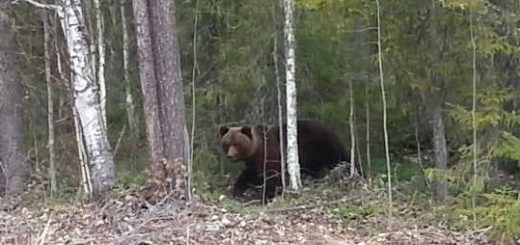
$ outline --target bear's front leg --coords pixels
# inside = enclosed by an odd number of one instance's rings
[[[243,195],[244,193],[251,185],[256,186],[260,185],[262,182],[258,177],[258,176],[254,168],[250,167],[245,168],[236,180],[234,185],[233,196],[238,197]]]

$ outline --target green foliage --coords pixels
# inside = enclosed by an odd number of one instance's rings
[[[118,185],[122,188],[135,189],[146,184],[150,176],[148,165],[148,154],[141,154],[135,157],[119,159],[117,162],[116,168],[118,175]]]
[[[493,155],[497,157],[503,157],[514,160],[519,161],[520,161],[520,139],[519,139],[510,133],[506,132],[502,135],[502,141],[494,148]]]
[[[386,203],[370,203],[359,206],[347,205],[336,208],[332,210],[334,214],[338,216],[343,219],[350,220],[358,220],[365,219],[379,215],[385,212],[386,206],[385,208]]]
[[[476,123],[478,129],[486,129],[486,128],[499,126],[500,123],[503,126],[513,126],[520,123],[520,117],[502,110],[502,106],[513,98],[513,92],[503,89],[492,87],[488,87],[477,93],[478,108],[478,112],[476,112]],[[471,129],[472,124],[471,109],[465,109],[459,105],[455,105],[451,112],[451,116],[466,129]]]
[[[394,176],[391,178],[397,181],[409,181],[418,176],[422,176],[422,170],[418,164],[414,163],[402,163],[394,162],[390,165],[392,165],[392,172]],[[377,175],[387,175],[386,164],[385,159],[377,158],[379,159],[372,159],[372,172]],[[427,169],[430,169],[431,163],[426,162],[422,164],[424,164]]]
[[[450,167],[446,170],[433,169],[431,162],[424,163],[424,172],[417,163],[393,162],[392,173],[398,187],[406,183],[410,188],[399,193],[417,192],[428,197],[427,181],[436,180],[449,183],[453,195],[451,211],[444,214],[442,219],[450,219],[453,213],[469,217],[474,215],[480,227],[497,223],[494,231],[509,237],[518,236],[518,202],[511,191],[488,194],[494,188],[488,181],[494,177],[494,170],[501,162],[520,163],[520,118],[518,114],[518,58],[520,38],[517,33],[519,6],[511,0],[493,2],[465,0],[403,0],[399,1],[381,1],[382,52],[386,90],[390,149],[395,158],[415,150],[415,118],[418,113],[419,135],[424,155],[429,155],[431,136],[430,114],[431,100],[437,92],[442,91],[446,103],[444,119],[450,150]],[[176,14],[181,53],[182,74],[186,87],[186,117],[189,128],[195,110],[194,186],[198,194],[231,210],[242,212],[254,212],[259,210],[245,208],[238,202],[228,197],[232,183],[243,167],[242,163],[231,163],[222,157],[217,135],[218,126],[229,122],[244,123],[272,123],[277,121],[276,76],[284,81],[283,60],[283,13],[278,0],[209,1],[177,1]],[[296,61],[299,118],[318,118],[336,131],[349,147],[349,82],[353,81],[356,135],[362,158],[366,164],[365,141],[370,140],[374,187],[383,186],[387,177],[383,148],[381,95],[376,59],[375,2],[362,0],[296,0]],[[111,18],[118,15],[116,5],[107,2],[104,9],[107,47],[108,121],[110,143],[114,147],[120,141],[116,156],[119,184],[122,189],[133,189],[145,183],[148,177],[146,138],[129,139],[128,132],[118,141],[126,122],[124,83],[122,79],[121,24]],[[18,11],[12,11],[17,25],[17,44],[22,55],[20,78],[25,87],[27,132],[25,137],[30,158],[45,177],[48,168],[45,85],[42,81],[43,68],[42,49],[40,21],[31,6],[20,5]],[[58,159],[59,198],[71,198],[78,190],[80,173],[72,121],[70,109],[58,112],[56,144]],[[345,183],[308,183],[305,195],[276,201],[281,205],[314,202],[349,194]],[[470,36],[470,10],[476,44],[477,96],[476,122],[478,143],[474,143],[472,137],[472,50]],[[338,216],[348,219],[366,218],[381,213],[376,203],[359,206],[347,205],[334,210]],[[141,97],[135,52],[131,51],[130,73],[137,109],[141,109]],[[56,95],[62,97],[64,108],[70,108],[68,93],[63,83],[54,83]],[[196,2],[198,9],[197,43],[193,43]],[[191,107],[191,80],[195,82],[196,108]],[[135,51],[134,29],[130,24],[130,47]],[[473,154],[477,148],[477,173],[473,167]],[[470,197],[482,194],[472,208]],[[364,139],[368,123],[371,139]],[[370,121],[366,121],[366,105],[370,111]],[[279,59],[274,65],[273,54]],[[191,77],[195,62],[195,77]],[[275,75],[275,65],[281,72]]]
[[[488,10],[484,2],[485,1],[465,0],[442,0],[441,3],[442,3],[444,7],[461,10],[465,10],[470,9],[473,11],[478,12],[482,14],[487,14]]]
[[[520,236],[520,200],[518,191],[506,187],[496,190],[494,193],[482,194],[486,201],[486,205],[480,206],[460,213],[469,217],[473,216],[478,217],[477,224],[479,228],[484,228],[491,227],[492,235],[496,238],[509,240],[517,238]]]

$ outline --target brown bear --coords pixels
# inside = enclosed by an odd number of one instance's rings
[[[280,157],[281,152],[286,150],[280,151],[279,130],[279,126],[269,126],[259,125],[254,127],[246,126],[231,127],[225,126],[220,127],[220,140],[222,148],[227,157],[234,161],[243,161],[246,167],[234,183],[233,196],[241,196],[250,186],[262,186],[264,181],[264,169],[266,177],[266,198],[272,198],[276,193],[276,188],[281,186],[281,178],[278,177],[281,170]],[[298,120],[297,123],[299,160],[302,173],[316,179],[324,177],[324,173],[338,164],[345,162],[350,162],[350,155],[348,150],[344,146],[339,138],[333,131],[314,120]],[[284,147],[286,147],[287,138],[286,133],[286,127],[284,123],[283,127]],[[361,173],[358,167],[358,173]]]
[[[227,157],[233,161],[241,161],[245,163],[245,168],[235,182],[234,186],[233,195],[238,196],[242,195],[248,188],[263,185],[264,161],[266,175],[270,176],[280,172],[280,152],[274,141],[275,137],[269,137],[269,130],[268,126],[258,125],[253,127],[247,126],[238,126],[234,127],[222,126],[220,129],[220,140],[222,148]],[[266,185],[266,192],[270,197],[274,192],[277,185],[275,178],[269,178],[270,180]]]

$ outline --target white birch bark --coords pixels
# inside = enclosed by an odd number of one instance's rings
[[[351,78],[349,81],[349,100],[350,104],[349,111],[349,118],[350,134],[351,142],[350,169],[350,176],[353,177],[355,173],[355,163],[354,165],[355,159],[356,140],[355,135],[354,114],[354,103],[353,82]]]
[[[83,138],[78,122],[77,112],[73,105],[72,112],[74,121],[74,125],[77,147],[78,159],[80,163],[81,177],[82,175],[81,184],[86,194],[91,192],[90,178],[88,174],[88,167],[85,161],[85,154],[82,140]],[[63,72],[62,65],[62,61],[59,48],[58,40],[56,39],[54,42],[54,46],[56,57],[56,61],[57,71],[62,82],[67,81]],[[65,100],[62,95],[60,98],[60,108],[65,104]],[[64,83],[68,92],[72,94],[71,89],[68,83]],[[58,32],[58,30],[55,31],[55,37]],[[63,111],[58,113],[62,114]],[[60,16],[62,14],[56,14]],[[57,24],[57,21],[53,22]],[[62,116],[60,114],[60,119]]]
[[[77,147],[78,159],[80,163],[81,177],[82,175],[81,184],[85,193],[91,193],[92,188],[91,187],[88,167],[86,163],[85,164],[86,155],[84,151],[83,141],[83,137],[79,126],[77,113],[75,108],[73,105],[72,112],[74,121],[74,125]],[[55,52],[56,56],[56,60],[57,70],[60,78],[63,82],[67,81],[63,72],[62,65],[62,61],[59,48],[58,40],[56,39],[54,43]],[[60,98],[60,108],[65,104],[65,100],[62,95]],[[68,83],[65,83],[68,92],[72,93],[71,89]],[[57,34],[59,30],[55,30],[55,34]],[[58,13],[59,17],[62,15]],[[60,114],[60,118],[62,117]]]
[[[82,6],[80,0],[62,0],[62,7],[58,9],[60,16],[61,25],[64,33],[70,58],[72,83],[73,85],[74,104],[78,117],[80,128],[82,132],[83,138],[77,140],[83,140],[90,173],[89,174],[93,193],[96,194],[106,191],[116,183],[116,176],[114,163],[103,118],[98,91],[98,85],[95,80],[94,72],[90,63],[89,54],[89,48],[86,37],[82,30],[85,28]]]
[[[103,18],[101,14],[100,5],[100,0],[94,0],[95,13],[96,17],[97,44],[98,58],[98,64],[99,62],[97,73],[97,78],[99,86],[100,92],[100,101],[103,118],[104,126],[107,127],[106,108],[106,84],[104,74],[106,57],[105,52],[104,42],[103,25]]]
[[[293,0],[283,0],[283,4],[285,17],[284,31],[285,41],[286,76],[287,110],[287,158],[288,170],[290,177],[290,188],[295,191],[299,191],[302,185],[301,181],[298,155],[297,132],[297,105],[296,96],[297,94],[295,80],[295,49],[294,24],[293,16],[294,4]]]

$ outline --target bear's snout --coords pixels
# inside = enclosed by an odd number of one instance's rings
[[[230,147],[227,152],[226,156],[232,160],[237,161],[238,161],[240,156],[239,152],[236,147]]]

